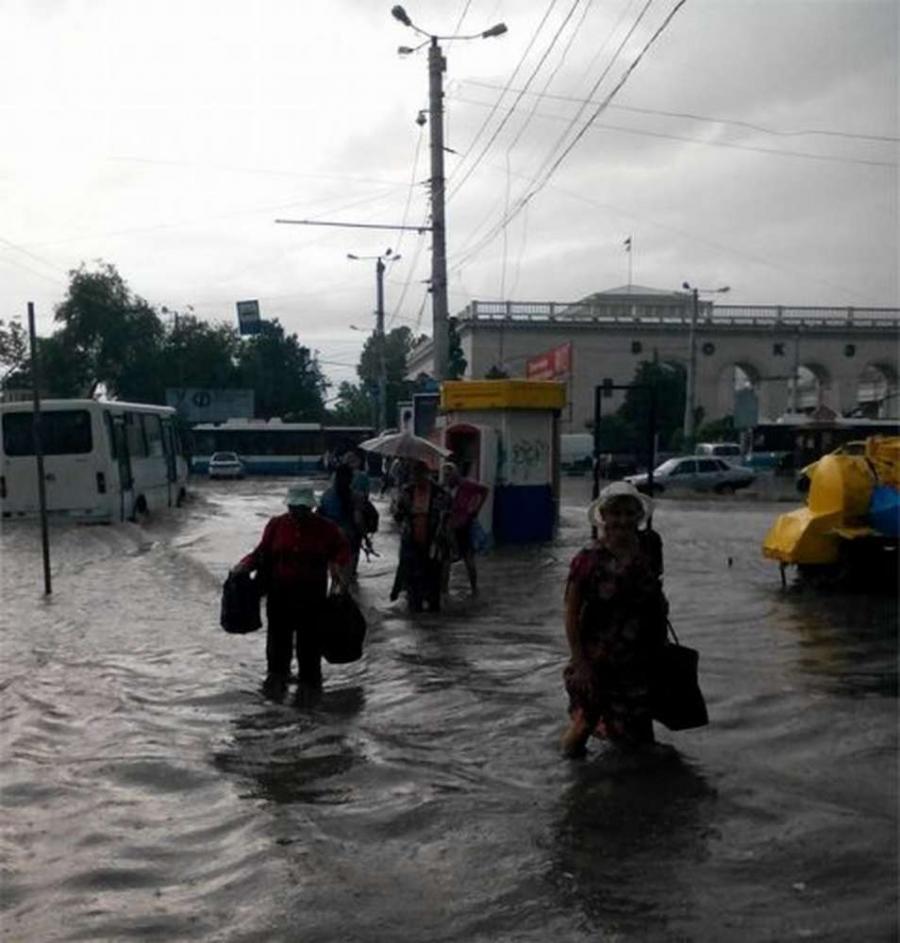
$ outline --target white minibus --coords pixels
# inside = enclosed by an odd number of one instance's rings
[[[176,410],[168,407],[86,399],[50,399],[41,403],[40,423],[47,508],[50,513],[80,520],[104,522],[121,521],[167,507],[180,505],[186,495],[187,465],[174,419]],[[33,408],[31,402],[0,403],[0,512],[3,518],[26,517],[40,513],[33,429]]]

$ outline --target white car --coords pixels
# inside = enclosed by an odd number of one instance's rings
[[[219,478],[243,478],[245,472],[243,464],[235,452],[216,452],[209,458],[208,475],[210,479]]]
[[[737,489],[746,487],[753,483],[756,475],[748,469],[730,464],[722,459],[700,455],[667,459],[654,470],[653,493],[659,493],[678,490],[711,491],[720,494],[733,494]],[[648,492],[648,477],[645,473],[629,476],[625,479],[644,492]]]

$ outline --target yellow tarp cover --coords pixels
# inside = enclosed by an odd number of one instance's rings
[[[779,516],[765,537],[763,544],[763,555],[785,563],[804,564],[828,564],[837,562],[841,537],[837,531],[842,528],[854,527],[867,512],[876,479],[864,457],[836,454],[828,454],[818,461],[813,472],[806,507]]]

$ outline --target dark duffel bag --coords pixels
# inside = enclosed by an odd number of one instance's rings
[[[220,616],[220,625],[228,634],[247,634],[258,630],[262,625],[260,614],[260,580],[242,572],[241,574],[229,574],[224,584],[222,592]]]
[[[669,628],[674,641],[667,640],[655,658],[651,676],[651,710],[653,718],[671,730],[676,731],[701,727],[708,723],[707,707],[698,682],[698,670],[699,656],[696,650],[680,644],[670,623]]]
[[[358,660],[361,656],[367,628],[365,617],[354,599],[347,593],[330,595],[327,599],[323,610],[319,633],[319,645],[322,656],[331,664],[344,664]]]

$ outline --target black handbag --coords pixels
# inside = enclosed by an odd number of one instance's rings
[[[258,630],[262,624],[260,613],[261,580],[245,573],[229,574],[223,586],[220,613],[220,625],[227,634],[247,634]]]
[[[668,628],[673,640],[667,639],[654,660],[651,675],[651,710],[653,718],[671,730],[676,731],[700,727],[708,724],[708,714],[706,704],[698,682],[698,669],[699,655],[696,650],[680,644],[670,622]]]
[[[365,617],[354,599],[347,593],[329,595],[324,605],[319,631],[319,649],[326,661],[332,664],[343,664],[355,661],[361,657],[367,628]]]

